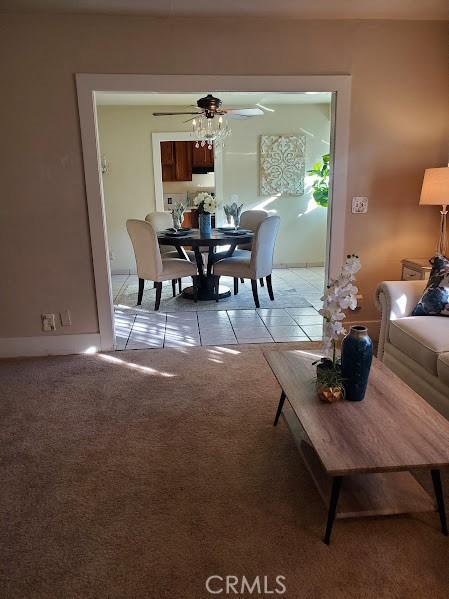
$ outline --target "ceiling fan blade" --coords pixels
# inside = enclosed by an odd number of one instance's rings
[[[245,117],[260,116],[264,115],[264,111],[259,108],[236,109],[224,109],[225,113],[228,115],[239,115]]]
[[[155,112],[154,111],[153,116],[166,116],[185,115],[199,115],[203,113],[199,112]]]
[[[251,117],[245,115],[241,115],[237,113],[233,113],[229,114],[226,114],[226,119],[230,121],[231,120],[246,120]]]

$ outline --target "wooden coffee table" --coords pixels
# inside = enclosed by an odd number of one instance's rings
[[[329,545],[334,518],[342,518],[436,511],[431,498],[411,474],[410,470],[430,470],[443,535],[448,534],[440,472],[441,468],[449,466],[449,422],[377,359],[373,360],[367,392],[364,400],[360,402],[341,401],[334,403],[322,403],[317,397],[314,384],[315,367],[311,364],[318,358],[314,354],[299,350],[293,351],[265,352],[265,356],[282,389],[274,424],[276,426],[282,411],[285,419],[295,438],[305,463],[323,499],[329,506],[324,542]]]

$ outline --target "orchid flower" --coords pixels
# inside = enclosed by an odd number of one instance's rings
[[[352,283],[355,279],[355,274],[360,270],[361,266],[359,256],[353,255],[348,255],[338,278],[330,281],[322,298],[323,303],[323,307],[319,312],[323,317],[325,321],[324,325],[323,348],[325,355],[332,358],[334,367],[336,363],[336,346],[338,338],[347,333],[342,324],[345,317],[344,310],[350,309],[353,310],[357,307],[357,298],[358,288]]]

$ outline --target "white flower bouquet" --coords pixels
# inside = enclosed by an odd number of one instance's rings
[[[342,323],[346,316],[344,311],[349,309],[354,311],[357,306],[357,298],[358,288],[353,284],[356,273],[360,270],[361,266],[359,257],[353,254],[348,255],[338,278],[330,281],[322,298],[323,307],[319,312],[324,318],[323,350],[325,357],[317,365],[317,387],[320,397],[328,401],[332,401],[343,396],[343,382],[341,374],[341,368],[336,349],[338,339],[347,333]]]
[[[193,203],[195,207],[197,207],[199,214],[203,213],[214,214],[216,211],[217,203],[215,198],[206,192],[201,192],[194,198]]]

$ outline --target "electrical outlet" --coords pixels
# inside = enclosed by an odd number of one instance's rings
[[[352,200],[352,213],[367,213],[368,211],[368,197],[353,197]]]
[[[71,321],[71,314],[69,310],[68,309],[61,312],[60,313],[60,317],[61,325],[64,326],[71,326],[72,322]]]
[[[43,314],[41,315],[42,323],[42,330],[45,331],[52,331],[56,330],[55,318],[55,314],[53,313],[46,313],[48,314]]]

